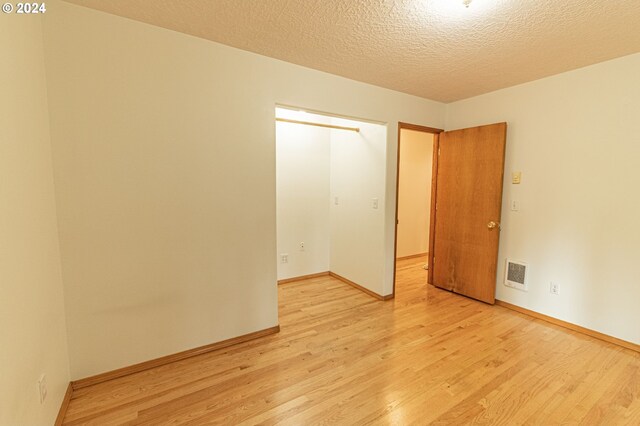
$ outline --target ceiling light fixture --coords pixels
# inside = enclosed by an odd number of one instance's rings
[[[468,8],[472,1],[473,0],[463,0],[463,3],[466,8]]]

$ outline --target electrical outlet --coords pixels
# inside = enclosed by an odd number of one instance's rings
[[[559,284],[552,282],[550,284],[550,293],[555,295],[559,295]]]
[[[379,198],[373,198],[372,201],[372,208],[374,209],[378,209],[378,204],[379,206],[378,199]]]
[[[300,242],[300,251],[305,251],[305,244],[304,242]]]
[[[37,386],[39,394],[40,401],[41,405],[45,401],[47,394],[47,390],[46,375],[44,373],[37,382]]]
[[[286,253],[282,253],[280,256],[281,263],[284,264],[288,263],[288,254]]]

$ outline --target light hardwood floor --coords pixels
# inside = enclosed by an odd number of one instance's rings
[[[417,258],[399,262],[395,301],[379,301],[329,276],[279,286],[281,333],[75,391],[64,424],[148,424],[243,424],[328,425],[357,424],[533,424],[640,425],[640,354],[495,306],[490,306],[425,285],[424,259]]]

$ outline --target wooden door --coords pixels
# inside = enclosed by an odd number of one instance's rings
[[[506,134],[506,122],[441,133],[439,139],[434,240],[433,245],[433,285],[492,304],[495,300],[495,293],[502,196]]]

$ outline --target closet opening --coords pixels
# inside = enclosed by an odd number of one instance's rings
[[[277,232],[277,272],[278,284],[310,279],[325,279],[330,275],[377,298],[384,298],[385,201],[385,184],[387,132],[386,124],[279,105],[275,107],[276,135],[276,210]]]

